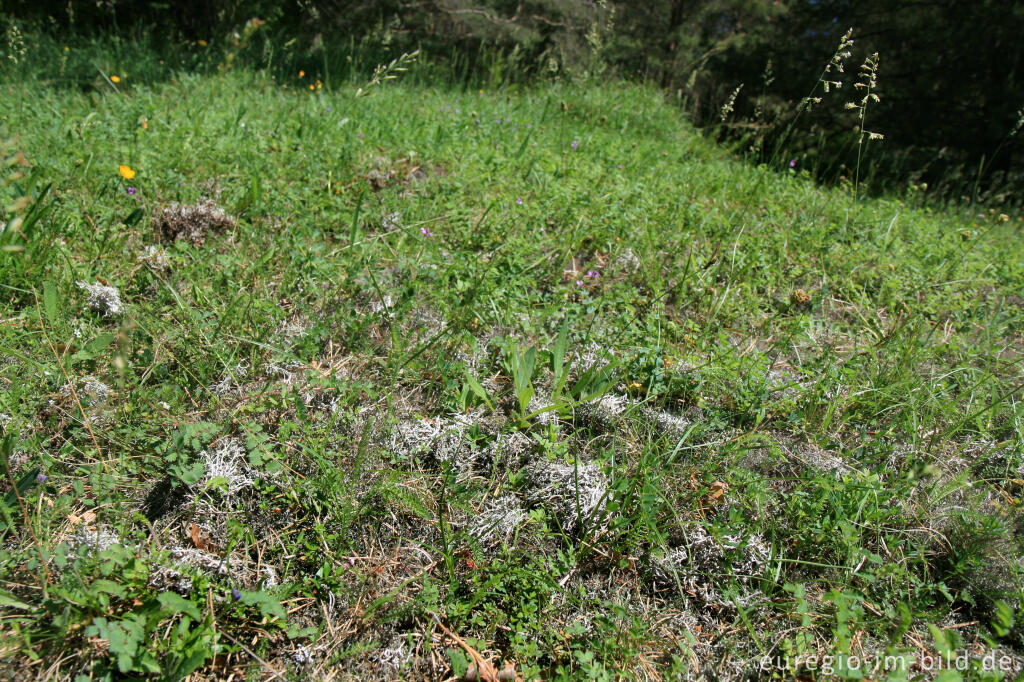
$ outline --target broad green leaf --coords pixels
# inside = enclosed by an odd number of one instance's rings
[[[125,218],[123,222],[127,227],[131,227],[135,225],[142,218],[143,214],[143,210],[140,208],[136,208]]]
[[[24,610],[28,610],[32,609],[32,606],[18,598],[14,595],[4,590],[0,590],[0,606]]]
[[[59,319],[59,309],[55,284],[50,281],[43,282],[43,293],[44,311],[48,322],[52,325],[56,324]]]
[[[157,600],[161,604],[162,610],[173,613],[183,613],[197,620],[201,620],[201,613],[193,602],[173,592],[163,592],[157,596]]]
[[[241,602],[246,605],[257,606],[264,616],[280,618],[282,621],[286,620],[286,613],[278,600],[261,591],[241,591]]]
[[[492,402],[486,391],[478,381],[467,371],[466,376],[466,384],[477,397],[486,404],[489,409],[493,411],[494,407]]]

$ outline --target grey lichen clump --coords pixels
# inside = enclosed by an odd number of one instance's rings
[[[91,284],[81,281],[76,281],[77,286],[88,293],[87,306],[92,310],[101,314],[105,317],[111,317],[119,315],[124,312],[125,307],[121,300],[119,292],[116,288],[98,283]]]
[[[253,486],[253,480],[248,473],[245,458],[246,453],[242,440],[235,438],[231,438],[222,442],[216,449],[204,450],[199,454],[206,466],[206,482],[207,486],[214,482],[220,482],[227,496],[233,496],[243,489]]]
[[[771,554],[770,546],[761,536],[756,534],[745,537],[730,535],[717,539],[699,524],[688,527],[687,543],[671,549],[663,556],[652,560],[652,582],[658,590],[679,591],[701,614],[701,618],[712,623],[719,613],[733,614],[737,604],[746,607],[758,599],[758,593],[750,584],[763,573]],[[721,591],[721,579],[727,577],[739,589],[739,593],[728,596]]]
[[[202,199],[192,206],[174,203],[164,208],[153,217],[153,225],[163,238],[172,240],[185,239],[194,245],[201,245],[209,233],[233,229],[237,223],[236,219],[219,207],[212,199]]]
[[[574,466],[558,462],[538,461],[528,466],[525,472],[532,488],[527,496],[529,503],[546,507],[552,512],[562,528],[570,532],[582,524],[589,524],[602,520],[607,493],[607,484],[599,466],[594,463],[578,463]]]
[[[507,494],[491,499],[486,506],[476,517],[469,529],[470,536],[474,538],[486,549],[491,549],[503,543],[510,543],[517,528],[526,520],[528,515],[516,496],[511,494]]]
[[[154,245],[148,245],[137,257],[137,262],[142,263],[159,272],[163,272],[170,269],[170,262],[168,258],[167,252],[163,249]]]

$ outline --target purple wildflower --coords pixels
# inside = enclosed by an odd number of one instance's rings
[[[127,189],[127,193],[130,195],[134,195],[136,192],[136,188],[131,186],[130,185]]]
[[[621,164],[617,164],[617,168],[621,170],[623,167],[624,166],[620,163]]]
[[[458,114],[462,113],[460,108],[456,108],[455,111]]]
[[[235,601],[241,600],[242,596],[242,593],[236,588],[232,588],[232,596]]]
[[[791,159],[788,164],[790,168],[794,168],[795,167],[797,162],[796,159]]]
[[[573,140],[571,143],[571,148],[576,149],[579,145],[579,141],[577,140]]]
[[[519,205],[523,205],[524,202],[522,198],[517,198],[516,200],[516,204]]]
[[[425,236],[429,237],[434,236],[434,233],[431,231],[426,227],[421,227],[420,232]]]
[[[587,272],[587,276],[595,280],[598,276],[598,272],[593,270],[588,270]]]
[[[39,473],[36,477],[37,482],[41,484],[46,482],[47,478],[47,477],[45,473]]]
[[[361,132],[357,132],[357,136],[359,139],[363,139],[364,137],[364,136]]]
[[[584,285],[584,282],[581,280],[576,280],[576,284],[581,287],[585,286]]]

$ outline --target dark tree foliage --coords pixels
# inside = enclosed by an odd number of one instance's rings
[[[1024,106],[1024,3],[995,0],[655,0],[632,2],[608,0],[162,0],[2,0],[0,14],[60,32],[97,33],[144,29],[166,41],[195,39],[238,30],[248,19],[259,17],[277,39],[328,51],[342,45],[374,45],[384,56],[418,48],[435,63],[449,63],[468,78],[494,75],[496,61],[502,61],[501,79],[592,76],[609,72],[657,83],[680,101],[699,126],[715,126],[716,134],[768,162],[785,162],[775,151],[804,160],[827,180],[848,174],[857,156],[859,116],[844,106],[859,95],[852,89],[860,63],[873,52],[879,53],[878,103],[870,102],[866,122],[869,129],[886,135],[884,141],[872,144],[869,159],[876,190],[893,180],[924,180],[935,186],[945,181],[950,194],[985,192],[992,196],[1020,191],[1024,174],[1024,147],[1019,136],[1010,136]],[[844,75],[844,89],[830,93],[812,112],[793,115],[801,100],[810,93],[844,31],[853,26],[855,45]],[[742,83],[725,124],[720,110]]]

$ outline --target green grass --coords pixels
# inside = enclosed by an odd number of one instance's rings
[[[524,679],[734,677],[757,672],[762,656],[791,658],[778,677],[825,677],[823,658],[904,656],[920,670],[922,655],[972,650],[979,680],[982,651],[1024,662],[1021,538],[1024,239],[1017,219],[934,212],[894,200],[858,202],[801,177],[742,165],[703,139],[653,90],[614,84],[477,92],[398,81],[357,100],[354,87],[308,91],[308,81],[229,71],[141,85],[95,77],[70,90],[33,79],[0,83],[0,123],[29,164],[1,188],[4,207],[21,195],[22,233],[0,237],[0,404],[9,472],[0,509],[0,664],[9,677],[114,678],[122,675],[394,678],[463,677],[476,651],[500,670],[507,660]],[[236,220],[202,240],[172,239],[157,227],[164,208],[209,200]],[[116,286],[126,311],[108,318],[88,308],[81,282]]]

